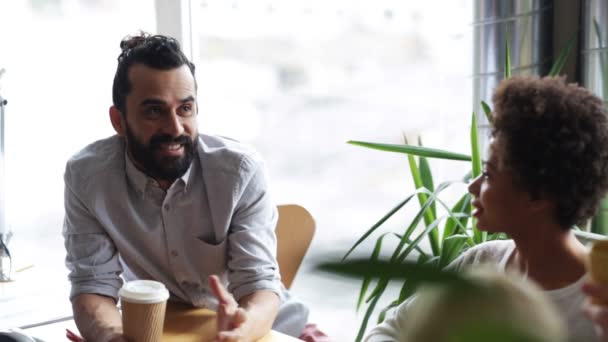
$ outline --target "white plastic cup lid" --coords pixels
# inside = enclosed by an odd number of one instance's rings
[[[162,302],[167,300],[169,297],[169,293],[164,284],[156,281],[148,280],[136,280],[125,283],[119,291],[119,295],[121,300],[133,303],[149,304]]]

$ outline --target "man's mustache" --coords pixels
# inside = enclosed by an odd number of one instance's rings
[[[192,141],[189,136],[183,135],[174,138],[170,135],[166,134],[160,135],[155,135],[150,139],[149,148],[152,149],[156,149],[160,148],[162,144],[178,144],[187,146],[192,145]]]

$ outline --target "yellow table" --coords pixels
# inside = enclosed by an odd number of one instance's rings
[[[61,341],[67,341],[65,328],[78,333],[75,323],[71,317],[71,306],[68,299],[69,287],[67,280],[67,272],[62,268],[58,270],[38,267],[18,275],[18,280],[13,282],[0,283],[0,324],[3,328],[36,325],[23,331],[28,334],[48,342]],[[170,302],[167,308],[164,331],[163,340],[169,342],[175,341],[184,342],[192,341],[203,342],[212,340],[216,333],[215,313],[211,310],[191,307],[187,305]],[[271,332],[258,341],[263,342],[290,342],[301,341],[297,339],[275,331]],[[40,285],[40,279],[47,279],[43,289]],[[61,272],[65,272],[66,276],[56,277]]]
[[[215,312],[207,309],[199,308],[194,308],[188,305],[175,303],[169,303],[167,308],[162,342],[203,342],[213,340],[216,334],[216,327]],[[257,342],[285,342],[302,341],[292,337],[272,330],[271,332]]]
[[[163,337],[162,342],[203,342],[212,341],[216,334],[216,329],[215,312],[207,309],[199,308],[195,308],[188,305],[175,303],[169,303],[166,313]],[[59,341],[68,341],[65,337],[65,328],[77,332],[75,324],[73,320],[68,320],[39,326],[24,330],[27,334],[41,339],[48,342]],[[257,342],[295,342],[300,340],[284,334],[275,331],[271,331]]]

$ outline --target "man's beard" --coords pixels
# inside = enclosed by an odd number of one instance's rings
[[[174,138],[166,134],[158,134],[151,137],[148,145],[141,143],[135,136],[127,124],[126,131],[127,145],[131,156],[136,163],[143,169],[142,171],[152,178],[171,182],[184,175],[190,166],[194,157],[196,148],[198,143],[198,139],[192,139],[184,134]],[[182,156],[169,156],[157,157],[155,152],[158,152],[164,143],[175,143],[183,145],[184,153]]]

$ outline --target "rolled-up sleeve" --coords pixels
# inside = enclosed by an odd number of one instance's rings
[[[276,240],[275,229],[278,217],[277,208],[270,198],[267,188],[267,182],[263,165],[254,159],[245,158],[241,165],[241,174],[250,176],[243,178],[242,191],[237,203],[228,234],[228,270],[229,290],[237,300],[256,291],[265,290],[280,294],[280,279],[276,257]]]
[[[65,248],[67,253],[66,258],[66,265],[69,271],[69,278],[71,285],[70,301],[79,294],[88,293],[98,294],[117,298],[118,291],[122,285],[122,280],[120,276],[122,269],[116,248],[112,240],[107,234],[96,218],[92,215],[83,198],[77,194],[76,189],[84,192],[82,186],[71,172],[68,164],[64,178],[65,182],[65,193],[64,197],[65,207],[65,214],[63,232]]]

